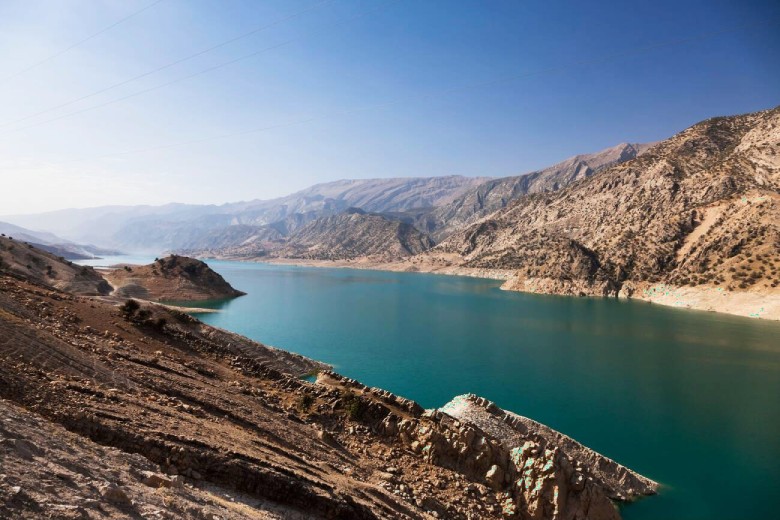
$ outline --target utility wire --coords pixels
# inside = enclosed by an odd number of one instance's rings
[[[46,63],[99,36],[105,33],[128,20],[150,9],[164,0],[155,0],[155,1],[100,30],[73,44],[68,47],[49,56],[23,69],[1,79],[2,82],[15,78]]]
[[[209,73],[247,59],[252,58],[271,50],[286,46],[307,37],[303,35],[285,41],[218,64],[188,75],[117,98],[95,105],[61,115],[8,131],[6,134],[21,131],[86,112],[94,110],[144,94],[199,76]],[[326,27],[344,24],[368,15],[385,8],[389,4],[397,0],[387,0],[389,1],[377,7],[361,12],[356,15],[340,19]]]
[[[735,32],[748,26],[743,25],[729,29],[705,33],[689,37],[682,38],[640,46],[596,58],[579,60],[569,64],[549,67],[533,71],[505,76],[500,78],[451,87],[434,92],[418,96],[414,99],[420,101],[454,93],[518,80],[554,72],[566,71],[572,68],[599,64],[639,53],[708,39],[720,35]],[[364,111],[386,108],[400,104],[409,100],[405,99],[396,99],[385,102],[336,111],[320,116],[312,116],[296,120],[229,133],[154,146],[65,161],[66,163],[79,162],[148,152],[180,147],[215,140],[219,140],[277,129],[305,124]],[[751,24],[750,26],[777,24],[779,20],[771,20],[758,24]]]
[[[138,80],[188,61],[248,37],[295,18],[326,4],[331,3],[336,0],[324,0],[315,4],[269,23],[189,55],[183,57],[135,76],[121,81],[87,94],[53,106],[21,118],[0,124],[1,128],[25,121],[36,117],[74,104]]]

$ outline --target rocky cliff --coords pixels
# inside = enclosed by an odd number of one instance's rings
[[[120,266],[104,271],[104,275],[114,288],[113,295],[120,297],[130,297],[156,301],[190,301],[231,298],[246,294],[235,289],[202,261],[183,256],[171,255],[144,266]]]
[[[706,120],[651,148],[634,160],[606,169],[561,191],[528,195],[453,236],[427,254],[447,256],[449,262],[468,268],[500,269],[514,273],[504,288],[516,290],[565,294],[654,297],[657,293],[670,294],[682,305],[692,306],[686,289],[710,290],[713,298],[732,293],[753,294],[780,309],[777,297],[780,271],[780,108],[752,114]],[[753,298],[756,313],[769,309]]]
[[[465,396],[439,410],[425,411],[416,403],[329,372],[323,364],[257,343],[158,305],[119,306],[100,299],[64,293],[37,279],[0,269],[0,451],[0,515],[10,519],[37,517],[78,518],[82,517],[247,518],[481,518],[619,519],[614,503],[655,492],[655,484],[553,431],[510,415],[478,397]],[[318,370],[317,384],[297,377]]]

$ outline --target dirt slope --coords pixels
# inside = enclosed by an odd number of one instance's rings
[[[30,244],[6,237],[0,235],[0,268],[14,274],[31,278],[40,282],[75,294],[90,295],[105,295],[111,291],[111,287],[96,270],[90,267],[80,266]]]
[[[163,518],[208,518],[212,513],[224,518],[264,517],[279,511],[304,511],[312,518],[500,518],[508,511],[517,517],[549,518],[548,511],[561,511],[560,518],[619,519],[619,513],[612,503],[654,493],[656,484],[637,475],[616,489],[598,475],[592,460],[561,452],[532,433],[517,432],[510,445],[479,425],[438,411],[424,411],[416,403],[325,371],[325,365],[208,326],[186,315],[155,305],[115,305],[96,298],[71,295],[26,278],[0,272],[0,397],[13,403],[0,402],[4,412],[0,432],[2,451],[0,495],[7,499],[5,516],[132,517],[142,513]],[[79,500],[81,510],[64,509],[62,496]],[[311,383],[294,376],[319,370],[318,383]],[[485,409],[503,421],[498,409],[485,403]],[[527,444],[529,449],[519,459],[513,450]]]

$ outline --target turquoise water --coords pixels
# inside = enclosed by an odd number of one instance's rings
[[[248,296],[215,305],[224,312],[200,316],[206,322],[333,364],[340,373],[412,398],[427,407],[440,406],[459,393],[474,392],[516,412],[541,421],[663,484],[660,494],[624,508],[625,519],[755,519],[775,517],[780,479],[780,323],[674,309],[637,302],[530,295],[500,291],[495,281],[420,274],[290,267],[222,262],[208,263]]]

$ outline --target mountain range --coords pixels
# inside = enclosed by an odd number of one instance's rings
[[[171,251],[201,257],[357,263],[386,269],[434,271],[505,278],[504,289],[546,293],[637,297],[674,305],[715,310],[735,309],[738,314],[780,317],[778,203],[780,196],[780,107],[756,113],[708,119],[656,144],[624,143],[595,153],[578,155],[549,167],[522,175],[500,178],[437,177],[343,180],[316,185],[285,197],[219,205],[185,205],[104,207],[3,218],[31,229],[43,229],[67,238],[135,252]],[[54,238],[38,234],[37,244]]]
[[[219,205],[109,206],[95,208],[62,210],[39,214],[10,216],[5,219],[30,229],[44,229],[73,241],[88,242],[127,251],[158,253],[165,251],[240,257],[279,256],[311,256],[312,246],[319,243],[316,259],[366,255],[387,260],[416,254],[458,230],[525,194],[558,189],[613,164],[634,158],[646,149],[648,145],[622,144],[596,153],[579,155],[553,166],[523,175],[503,178],[450,176],[438,177],[344,180],[316,185],[285,197]],[[341,223],[350,225],[354,231],[364,237],[382,229],[372,240],[374,245],[342,248],[333,246],[338,243]],[[349,217],[330,218],[342,214]],[[355,213],[357,208],[366,214]]]
[[[12,237],[22,241],[27,242],[53,254],[69,260],[73,260],[93,258],[103,255],[116,255],[121,253],[111,249],[103,248],[88,244],[78,244],[44,231],[34,231],[12,224],[5,222],[0,222],[0,234]]]
[[[450,236],[435,247],[412,260],[417,269],[436,270],[435,264],[451,268],[499,270],[509,275],[504,289],[544,293],[638,297],[667,304],[780,319],[780,146],[780,108],[757,113],[708,119],[646,150],[635,159],[611,167],[560,190],[529,194]]]

